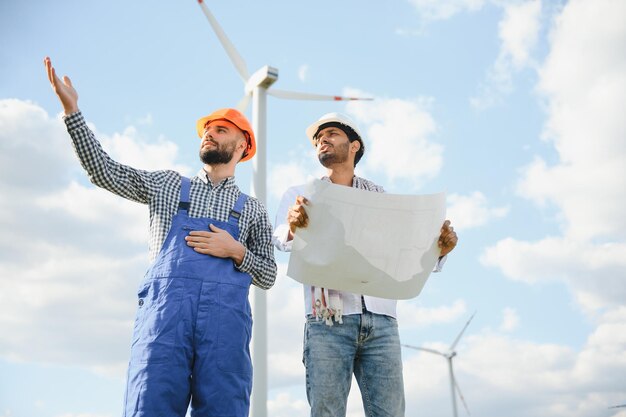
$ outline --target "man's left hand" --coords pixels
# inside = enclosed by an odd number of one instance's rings
[[[440,249],[440,256],[445,256],[454,249],[458,241],[458,237],[451,224],[450,220],[446,220],[443,225],[441,229],[441,234],[438,241],[438,245]]]
[[[192,231],[185,238],[188,245],[193,248],[196,252],[221,258],[231,258],[235,261],[236,265],[240,265],[243,261],[245,253],[245,247],[231,236],[227,231],[210,224],[210,231]]]

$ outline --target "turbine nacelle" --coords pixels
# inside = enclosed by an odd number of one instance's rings
[[[250,76],[246,83],[244,88],[245,94],[251,94],[254,88],[261,87],[267,90],[278,78],[278,69],[267,65],[265,65]]]

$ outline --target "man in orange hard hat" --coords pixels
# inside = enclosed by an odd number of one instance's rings
[[[311,410],[311,417],[345,417],[347,401],[353,374],[359,385],[366,417],[403,417],[405,409],[400,341],[396,319],[396,300],[388,299],[304,285],[304,299],[306,314],[303,361],[306,369],[306,391]],[[348,116],[338,113],[329,113],[322,116],[306,129],[306,135],[316,149],[319,161],[328,171],[322,180],[336,184],[373,192],[385,192],[382,187],[366,179],[355,175],[355,167],[364,154],[365,146],[362,136],[356,124]],[[273,240],[276,247],[284,251],[290,251],[294,234],[298,228],[306,228],[309,223],[306,207],[308,203],[304,186],[294,186],[285,192],[277,212]],[[440,255],[436,270],[440,270],[448,253],[456,246],[457,236],[447,219],[442,226],[439,239]]]
[[[251,159],[256,151],[254,133],[247,119],[236,109],[220,109],[198,120],[196,130],[201,139],[199,155],[204,166],[195,177],[187,178],[170,170],[144,171],[118,163],[109,157],[86,124],[78,107],[78,95],[67,76],[62,80],[57,76],[49,58],[44,60],[49,79],[64,108],[64,120],[80,162],[94,184],[125,198],[148,205],[150,213],[150,252],[152,263],[139,287],[138,304],[129,365],[124,416],[184,417],[191,402],[192,415],[248,417],[252,378],[252,367],[249,350],[252,323],[248,295],[250,283],[266,290],[274,284],[276,268],[271,240],[272,229],[265,209],[259,201],[242,193],[235,183],[234,174],[237,163]]]

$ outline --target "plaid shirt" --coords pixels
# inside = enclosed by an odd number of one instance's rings
[[[140,170],[119,163],[111,159],[102,148],[79,111],[63,118],[72,139],[74,148],[82,166],[86,171],[92,183],[127,199],[149,205],[150,219],[150,239],[149,244],[151,261],[155,259],[170,229],[172,218],[177,213],[180,196],[180,174],[172,170],[150,171]],[[272,229],[265,207],[255,198],[248,198],[239,221],[239,240],[246,249],[243,261],[236,269],[251,274],[252,284],[263,289],[268,289],[274,284],[277,270],[271,241]],[[216,185],[212,184],[203,169],[191,179],[189,217],[208,217],[220,221],[227,221],[230,212],[241,192],[235,183],[234,177],[226,178]]]

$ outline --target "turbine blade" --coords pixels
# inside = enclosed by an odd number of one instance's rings
[[[222,45],[239,74],[245,83],[248,79],[249,75],[245,61],[240,55],[223,30],[204,2],[204,0],[197,0],[201,8]]]
[[[609,409],[620,408],[625,408],[626,406],[626,404],[621,404],[623,405],[619,405],[608,407]]]
[[[469,325],[476,313],[477,312],[474,312],[465,325],[457,337],[451,345],[449,349],[450,351],[454,351],[454,349],[465,331]]]
[[[236,107],[241,113],[245,113],[246,110],[250,102],[251,96],[251,94],[246,94],[239,102]]]
[[[401,346],[412,349],[417,350],[425,351],[431,353],[443,356],[445,357],[445,354],[439,351],[433,349],[421,347],[412,346],[410,345],[402,344]]]
[[[303,100],[333,101],[361,100],[373,100],[373,98],[362,97],[347,97],[330,95],[326,95],[306,93],[300,92],[281,90],[273,89],[269,89],[267,93],[276,97],[284,99]]]
[[[471,414],[459,386],[453,373],[452,374],[453,382],[456,390],[461,400],[468,415],[472,415]]]

